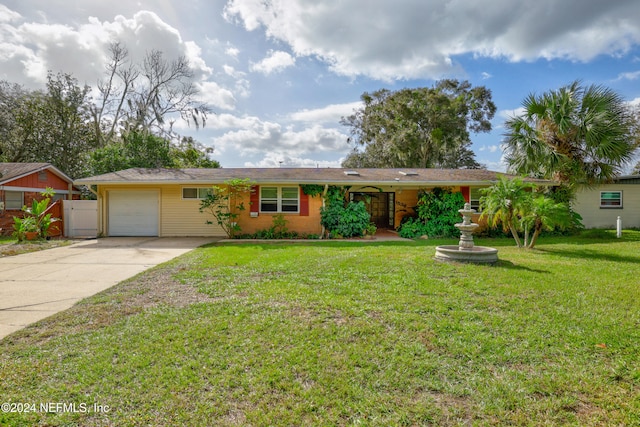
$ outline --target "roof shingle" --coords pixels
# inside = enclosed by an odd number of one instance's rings
[[[97,176],[75,180],[74,184],[118,184],[129,183],[133,184],[150,183],[202,184],[221,183],[231,179],[241,179],[248,178],[257,183],[329,184],[338,185],[369,184],[418,185],[438,185],[489,184],[496,181],[500,175],[512,176],[498,172],[479,169],[427,169],[405,168],[374,169],[368,168],[351,169],[337,168],[227,168],[205,169],[155,169],[133,168]],[[532,179],[527,181],[550,185],[550,181]],[[358,172],[348,174],[347,171]]]

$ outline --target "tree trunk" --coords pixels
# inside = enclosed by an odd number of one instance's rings
[[[533,236],[532,235],[531,241],[527,247],[527,248],[532,249],[533,249],[536,243],[538,237],[542,230],[542,222],[538,220],[536,223]]]
[[[521,242],[516,229],[515,229],[514,225],[510,223],[509,226],[509,228],[511,232],[513,237],[516,242],[518,248],[521,248],[522,246]]]

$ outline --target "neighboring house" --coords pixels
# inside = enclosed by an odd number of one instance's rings
[[[217,225],[204,224],[213,217],[199,212],[200,201],[212,185],[222,185],[230,179],[250,179],[255,185],[245,201],[246,210],[241,212],[238,221],[243,233],[252,233],[272,227],[274,215],[280,213],[286,216],[288,230],[303,234],[320,234],[322,230],[320,223],[320,211],[323,201],[321,196],[312,197],[304,193],[302,185],[347,186],[351,200],[366,200],[372,221],[380,228],[394,229],[398,227],[403,217],[414,214],[413,208],[417,203],[418,191],[441,187],[461,192],[467,201],[477,208],[480,189],[492,185],[501,173],[483,170],[439,169],[412,169],[275,168],[163,169],[145,169],[136,168],[77,180],[74,184],[96,186],[98,201],[98,233],[107,236],[224,236],[223,230]],[[549,181],[529,180],[536,182],[549,184]]]
[[[621,217],[623,228],[640,228],[640,175],[633,176],[623,176],[619,177],[609,184],[604,184],[591,188],[583,188],[576,194],[576,198],[572,205],[574,210],[582,216],[585,228],[601,228],[616,229],[617,217]]]
[[[13,216],[22,216],[22,206],[30,205],[33,199],[41,200],[41,193],[48,187],[53,189],[55,193],[52,202],[64,199],[79,198],[80,192],[73,187],[72,179],[55,167],[48,163],[0,163],[0,233],[4,235],[13,233]],[[51,230],[60,233],[61,224],[56,224],[57,228]],[[56,212],[61,212],[60,208],[56,206]]]

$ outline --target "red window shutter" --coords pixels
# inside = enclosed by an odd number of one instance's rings
[[[468,186],[461,186],[461,192],[464,198],[467,203],[470,203],[470,187]]]
[[[255,212],[255,213],[259,212],[259,187],[258,185],[254,185],[251,189],[250,198],[250,212]]]
[[[305,194],[301,186],[300,191],[300,216],[309,216],[309,195]]]

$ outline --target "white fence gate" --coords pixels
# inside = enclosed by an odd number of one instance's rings
[[[63,205],[64,229],[66,237],[97,237],[98,218],[97,213],[97,201],[93,200],[63,200]]]

